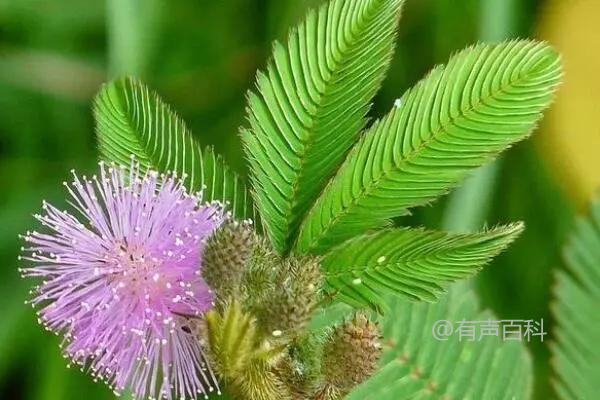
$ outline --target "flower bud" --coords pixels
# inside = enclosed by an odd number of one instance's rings
[[[277,366],[277,373],[285,384],[295,396],[294,399],[304,399],[311,398],[310,395],[317,387],[318,381],[320,377],[321,349],[321,338],[315,334],[305,334],[295,339],[287,346],[287,350]]]
[[[373,322],[363,313],[358,313],[352,318],[336,327],[324,345],[323,364],[323,373],[328,384],[339,390],[342,395],[346,394],[355,386],[369,378],[376,371],[378,359],[381,355],[380,330],[377,324]]]
[[[256,240],[254,232],[245,224],[233,220],[229,220],[222,225],[208,240],[203,253],[202,270],[202,274],[204,279],[211,288],[215,291],[218,300],[224,301],[230,296],[236,294],[245,271],[247,262],[249,258]]]
[[[250,255],[247,269],[242,282],[242,296],[243,302],[246,308],[254,312],[260,308],[260,304],[265,303],[272,292],[275,285],[275,277],[282,259],[274,252],[267,239],[258,237]]]
[[[241,400],[292,400],[289,390],[272,370],[272,366],[279,357],[280,351],[266,345],[269,344],[261,340],[257,333],[254,317],[243,310],[241,305],[235,300],[224,305],[222,313],[212,310],[205,315],[208,338],[208,345],[211,362],[224,384],[227,393],[231,398]]]
[[[318,259],[314,257],[307,257],[297,258],[289,257],[278,264],[272,292],[257,314],[261,328],[266,334],[270,334],[275,339],[282,337],[287,338],[292,337],[301,331],[310,319],[319,300],[319,293],[322,280]]]
[[[252,359],[256,344],[258,340],[256,336],[255,320],[252,316],[244,312],[238,302],[234,301],[227,304],[222,314],[215,310],[208,312],[205,317],[208,341],[211,357],[216,370],[222,379],[229,380],[233,380],[247,368]]]

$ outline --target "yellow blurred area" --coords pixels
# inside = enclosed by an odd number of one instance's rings
[[[556,46],[562,54],[565,68],[564,84],[560,89],[556,103],[546,117],[543,132],[537,136],[538,143],[552,163],[553,170],[568,191],[579,204],[588,201],[600,187],[600,17],[600,0],[552,0],[545,7],[541,21],[541,37]]]

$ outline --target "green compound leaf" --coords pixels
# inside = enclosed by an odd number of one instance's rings
[[[436,301],[444,291],[444,284],[473,275],[511,243],[523,231],[523,223],[499,227],[485,232],[470,234],[455,234],[417,229],[390,229],[356,237],[333,249],[324,256],[321,263],[325,278],[329,287],[338,291],[340,300],[358,307],[366,306],[377,310],[387,308],[383,296],[386,292],[407,297],[412,300]]]
[[[333,0],[307,15],[306,19],[289,34],[287,46],[275,42],[272,59],[265,72],[257,75],[257,91],[249,94],[248,116],[250,128],[241,131],[250,168],[256,204],[267,233],[276,249],[283,254],[290,248],[301,220],[358,137],[360,130],[364,127],[371,100],[379,88],[391,59],[402,0]]]
[[[561,62],[556,52],[546,44],[529,41],[512,41],[496,45],[477,45],[454,56],[446,67],[438,67],[399,100],[389,114],[370,128],[352,150],[336,175],[328,185],[302,224],[296,248],[299,253],[312,252],[322,253],[330,247],[371,229],[385,226],[391,218],[409,213],[409,208],[429,203],[452,188],[470,171],[483,164],[514,143],[528,136],[553,98],[553,94],[561,78]]]
[[[557,284],[554,291],[555,299],[552,309],[557,325],[553,331],[555,340],[552,344],[552,362],[556,377],[554,387],[560,399],[593,399],[598,397],[600,378],[600,348],[597,344],[600,340],[600,201],[596,201],[592,206],[590,218],[579,220],[573,236],[564,253],[567,270],[557,272]]]
[[[455,333],[444,341],[433,337],[433,328],[437,321],[445,320],[451,322],[455,330],[460,321],[493,321],[498,319],[490,312],[479,310],[475,294],[464,285],[459,284],[452,287],[447,296],[435,304],[408,302],[401,298],[390,299],[392,312],[382,320],[385,350],[379,372],[347,396],[345,400],[464,399],[489,399],[522,400],[530,398],[532,370],[531,360],[524,344],[519,341],[502,341],[501,333],[497,336],[483,336],[481,340],[469,341]]]
[[[186,185],[190,191],[198,191],[203,189],[203,200],[208,201],[218,200],[229,204],[228,209],[236,217],[241,219],[250,218],[255,219],[254,210],[249,194],[242,180],[226,166],[224,160],[209,147],[202,149],[183,122],[158,95],[133,78],[125,78],[110,82],[102,88],[95,100],[94,111],[99,150],[103,160],[129,166],[131,154],[135,156],[142,166],[162,172],[170,171],[175,172],[180,176],[187,175]]]

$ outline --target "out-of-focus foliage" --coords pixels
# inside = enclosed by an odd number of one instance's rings
[[[139,5],[143,1],[82,1],[0,0],[0,260],[3,266],[0,271],[0,398],[35,400],[69,400],[85,393],[88,400],[113,398],[110,392],[78,371],[67,369],[58,349],[59,341],[36,326],[34,313],[22,305],[27,295],[26,284],[18,278],[16,258],[20,244],[16,236],[33,225],[30,214],[38,209],[43,198],[57,202],[63,197],[60,182],[68,177],[69,168],[92,169],[97,159],[91,111],[92,97],[109,75],[109,70],[136,73],[174,105],[202,145],[213,145],[237,171],[244,173],[238,127],[244,123],[245,92],[252,86],[256,69],[265,65],[273,39],[284,39],[288,27],[297,23],[309,7],[319,4],[318,0],[232,0],[226,1],[152,0],[152,11],[133,13],[148,19],[142,26],[149,30],[137,40],[147,44],[136,66],[110,54],[127,51],[130,42],[111,16],[128,14],[113,8],[120,4]],[[548,318],[550,268],[559,264],[559,250],[571,219],[571,203],[557,187],[557,172],[548,169],[532,145],[526,144],[513,149],[502,161],[484,219],[496,222],[525,220],[528,228],[514,246],[483,273],[478,282],[478,293],[500,318]],[[413,85],[431,66],[448,59],[452,52],[480,39],[498,38],[492,32],[503,31],[508,37],[532,35],[544,0],[408,0],[400,26],[396,53],[371,115],[382,116],[404,90]],[[568,90],[572,77],[582,75],[574,66],[573,56],[588,60],[597,41],[591,33],[596,13],[588,10],[574,17],[567,34],[545,35],[565,52],[566,88],[558,96],[593,109],[586,115],[594,116],[595,97],[590,100]],[[535,398],[548,398],[548,351],[545,344],[531,344],[537,368]],[[544,125],[562,137],[572,139],[574,134],[585,135],[571,143],[585,143],[597,130],[597,124],[571,129],[571,123],[558,125],[552,117]],[[445,207],[443,202],[416,212],[411,222],[435,228]],[[556,18],[546,21],[545,33],[571,15],[555,11]],[[597,7],[596,0],[557,2],[566,10],[580,4]],[[580,176],[592,174],[588,161],[583,161]],[[574,32],[580,32],[591,45],[573,39]],[[580,149],[560,156],[567,159],[585,151]],[[572,113],[572,123],[583,120]],[[595,94],[587,82],[584,91]]]
[[[552,308],[558,326],[555,330],[555,336],[552,348],[553,367],[557,376],[553,380],[559,399],[584,399],[597,397],[598,391],[598,383],[600,379],[600,347],[596,345],[600,335],[600,319],[598,313],[600,302],[600,203],[597,199],[591,207],[589,217],[579,219],[574,234],[564,252],[564,258],[567,265],[567,271],[558,271],[556,275],[555,302]]]
[[[451,337],[433,338],[432,331],[436,324],[463,320],[472,321],[492,321],[498,319],[490,311],[480,311],[475,293],[462,283],[457,283],[445,297],[435,304],[407,302],[403,299],[392,299],[394,317],[386,316],[383,321],[383,334],[386,340],[381,369],[377,374],[349,395],[348,400],[398,400],[419,398],[424,399],[527,399],[531,392],[531,360],[523,343],[513,341],[503,342],[499,337],[491,337],[478,341],[460,340],[458,334]]]

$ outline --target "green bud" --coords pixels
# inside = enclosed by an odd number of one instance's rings
[[[242,297],[244,306],[253,312],[259,309],[261,304],[265,302],[272,292],[275,284],[275,276],[281,262],[281,258],[275,253],[267,240],[263,238],[258,238],[252,250],[248,263],[248,267],[244,276],[242,284]]]
[[[337,326],[325,343],[323,357],[323,366],[322,370],[327,384],[337,389],[341,396],[345,395],[355,386],[369,378],[376,370],[378,361],[381,355],[380,330],[377,324],[373,322],[363,313],[357,313],[353,318]]]
[[[236,300],[225,305],[222,313],[214,309],[205,315],[208,340],[209,355],[211,364],[224,384],[227,394],[238,400],[292,400],[291,394],[288,389],[273,371],[273,366],[280,357],[281,351],[270,347],[267,342],[261,340],[257,332],[255,319],[242,309],[241,305]]]
[[[225,301],[230,297],[236,295],[245,272],[247,263],[253,250],[256,240],[254,232],[249,228],[247,224],[232,220],[228,220],[209,239],[203,252],[202,269],[202,275],[207,284],[215,291],[217,298],[221,301]]]
[[[272,290],[257,313],[260,327],[266,335],[270,335],[275,340],[293,337],[303,330],[310,319],[320,299],[320,290],[322,279],[318,259],[314,257],[295,258],[291,257],[282,261],[276,268]]]
[[[244,312],[239,304],[234,301],[226,306],[222,314],[215,310],[209,312],[205,315],[207,334],[211,358],[214,366],[220,377],[226,380],[232,380],[243,372],[248,367],[257,347],[258,340],[256,329],[256,321],[252,316]]]
[[[313,393],[317,387],[320,376],[322,342],[316,334],[307,334],[299,337],[288,344],[287,351],[281,361],[277,366],[277,373],[296,398],[301,399],[305,399],[309,398],[310,393]]]

